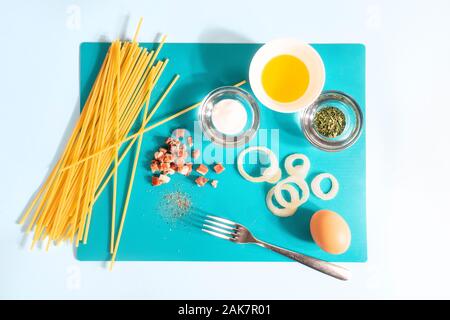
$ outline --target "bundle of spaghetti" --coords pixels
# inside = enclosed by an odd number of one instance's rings
[[[21,224],[28,223],[26,232],[34,231],[32,247],[39,241],[47,239],[47,249],[52,242],[59,243],[64,240],[68,240],[78,245],[80,241],[87,242],[92,210],[108,172],[114,174],[114,191],[112,215],[114,222],[116,207],[115,201],[117,180],[117,167],[135,140],[126,140],[144,107],[143,122],[154,113],[147,114],[151,93],[169,60],[155,62],[165,38],[163,39],[155,52],[140,47],[136,40],[141,23],[132,42],[114,41],[110,46],[75,127],[60,157],[20,220]],[[69,165],[93,154],[96,154],[78,165],[62,170]],[[129,141],[126,151],[119,154],[122,141]],[[155,106],[159,106],[173,84],[173,81]],[[111,230],[111,253],[114,249],[114,226]],[[116,146],[104,152],[98,152],[111,145]]]

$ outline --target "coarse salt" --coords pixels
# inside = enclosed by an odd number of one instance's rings
[[[244,106],[238,100],[232,99],[223,99],[217,103],[214,107],[212,111],[212,121],[217,130],[225,134],[231,135],[235,135],[243,130],[247,122],[247,113]]]

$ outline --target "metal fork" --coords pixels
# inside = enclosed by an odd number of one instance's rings
[[[350,277],[350,271],[340,266],[318,259],[282,248],[257,239],[252,234],[246,227],[230,220],[208,214],[204,219],[203,224],[202,231],[217,237],[241,244],[251,243],[256,244],[292,259],[304,265],[340,280],[348,280]]]

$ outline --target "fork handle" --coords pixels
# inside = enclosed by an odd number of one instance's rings
[[[318,259],[302,254],[285,249],[265,242],[258,239],[255,243],[263,247],[285,256],[302,264],[316,270],[340,280],[348,280],[350,277],[350,271],[343,267]]]

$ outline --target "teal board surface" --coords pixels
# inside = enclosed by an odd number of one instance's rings
[[[149,182],[148,160],[174,128],[183,127],[194,133],[194,124],[198,116],[197,109],[145,134],[117,260],[124,261],[291,261],[286,258],[254,245],[239,245],[207,235],[190,224],[174,222],[163,209],[162,200],[165,194],[175,189],[188,193],[197,212],[207,212],[234,220],[246,226],[260,239],[325,260],[340,262],[363,262],[367,260],[366,223],[366,191],[365,128],[356,144],[346,150],[336,153],[329,153],[315,149],[305,139],[300,128],[297,114],[283,114],[274,112],[261,105],[261,128],[256,138],[250,144],[260,144],[275,148],[280,160],[280,166],[284,168],[284,159],[291,153],[304,153],[311,159],[311,169],[307,179],[309,183],[317,173],[329,172],[336,176],[340,184],[339,194],[332,201],[323,201],[311,195],[309,200],[294,216],[280,219],[269,212],[265,204],[265,196],[271,185],[263,183],[251,183],[240,177],[235,164],[227,164],[225,172],[219,176],[213,174],[209,177],[219,177],[219,187],[215,189],[208,185],[202,188],[197,187],[191,178],[175,174],[170,184],[152,188]],[[180,74],[180,79],[155,115],[151,123],[155,122],[201,100],[209,91],[220,86],[233,84],[248,78],[248,70],[251,59],[261,44],[224,44],[168,43],[163,48],[159,57],[171,59],[152,96],[151,104],[155,102],[175,74]],[[360,44],[313,44],[325,63],[326,72],[325,90],[340,90],[350,95],[360,104],[365,116],[365,47]],[[348,251],[341,255],[331,255],[321,250],[312,240],[309,230],[309,218],[317,209],[329,209],[340,213],[347,221],[352,232],[352,242]],[[112,183],[110,183],[95,204],[90,225],[88,244],[79,246],[76,253],[78,260],[100,261],[109,259],[109,242],[111,215]],[[82,43],[80,47],[80,94],[81,106],[85,102],[108,48],[109,43]],[[134,147],[120,167],[118,183],[118,224],[133,160]],[[221,150],[207,141],[201,141],[203,153],[219,156]],[[228,150],[227,159],[235,159],[240,150]],[[143,47],[154,48],[154,43],[141,43]],[[242,87],[251,92],[250,86],[246,84]]]

